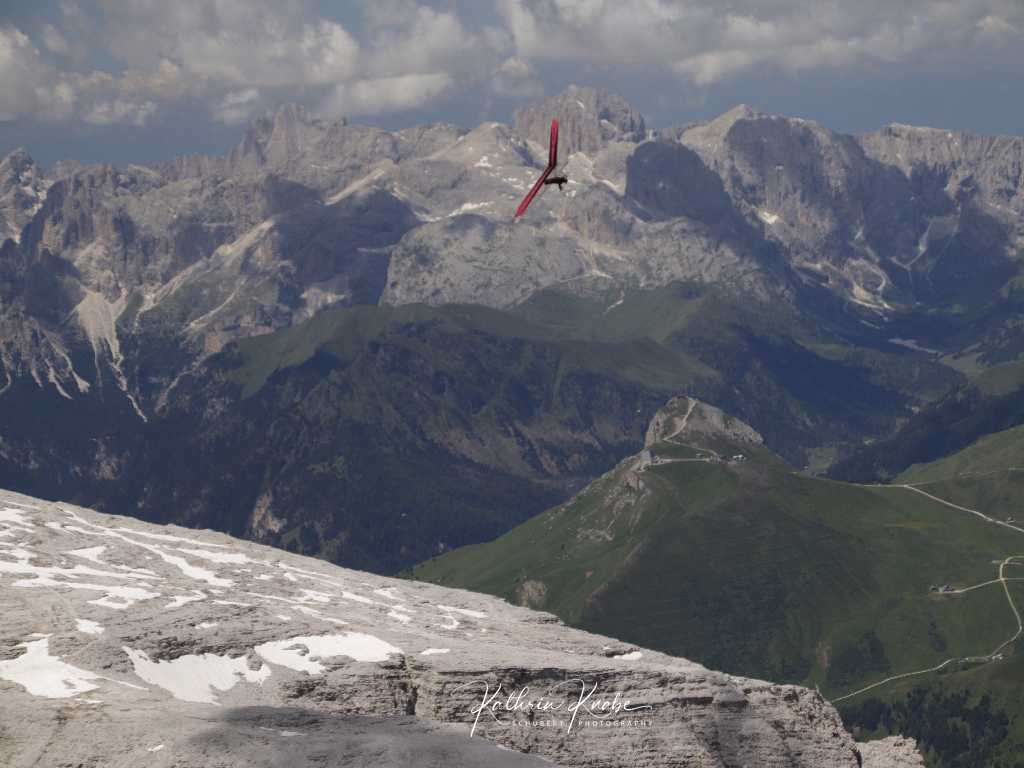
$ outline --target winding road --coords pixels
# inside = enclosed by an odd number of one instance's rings
[[[832,699],[832,703],[850,698],[895,680],[936,671],[957,660],[987,663],[995,660],[995,656],[1007,645],[1017,639],[1024,631],[1021,615],[1011,596],[1007,582],[1013,580],[1024,580],[1024,577],[1006,577],[1004,570],[1007,565],[1024,565],[1024,555],[1009,556],[999,564],[999,579],[970,587],[940,594],[960,594],[997,582],[1001,583],[1010,606],[1017,620],[1018,628],[1015,634],[986,656],[962,657],[951,658],[932,668],[892,676],[846,695]],[[945,505],[980,517],[989,522],[998,524],[1024,534],[1024,530],[1008,523],[994,519],[978,511],[957,505],[927,493],[911,485],[896,485],[894,486],[869,486],[873,488],[902,488],[914,491]],[[1019,559],[1023,562],[1013,562]]]

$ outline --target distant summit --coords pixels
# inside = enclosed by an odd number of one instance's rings
[[[520,136],[543,145],[546,143],[551,119],[557,119],[560,124],[560,133],[563,149],[566,155],[577,152],[592,153],[602,150],[611,142],[620,141],[640,142],[646,138],[645,124],[639,111],[632,108],[620,97],[606,90],[571,86],[559,95],[535,102],[516,111],[514,129]]]

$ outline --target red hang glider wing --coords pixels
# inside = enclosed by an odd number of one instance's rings
[[[520,217],[525,211],[543,185],[548,176],[551,174],[557,164],[557,146],[559,125],[557,120],[552,120],[551,129],[549,160],[547,168],[518,208],[514,217]]]
[[[559,125],[557,120],[552,120],[551,128],[549,161],[548,165],[549,169],[557,166],[557,143],[558,139]]]
[[[553,167],[549,166],[544,172],[516,211],[515,217],[519,217],[524,213],[531,202],[543,185],[548,176],[553,172]]]

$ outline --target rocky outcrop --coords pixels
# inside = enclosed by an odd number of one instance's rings
[[[482,595],[362,574],[210,532],[158,526],[6,493],[0,501],[0,602],[5,618],[0,636],[0,694],[6,706],[1,738],[10,764],[198,765],[285,764],[288,759],[388,766],[420,754],[414,764],[445,764],[532,765],[530,755],[569,766],[857,766],[861,758],[833,708],[813,691],[715,673],[696,664],[561,626],[556,619]]]
[[[1012,136],[989,136],[956,131],[891,124],[877,131],[860,135],[857,139],[867,157],[885,165],[898,168],[909,180],[933,184],[959,205],[981,203],[989,214],[1006,222],[1019,238],[1024,236],[1024,199],[1019,193],[1024,183],[1024,138]]]
[[[915,739],[896,736],[892,736],[883,739],[858,745],[863,761],[863,768],[916,768],[925,766],[924,759],[918,750]]]
[[[1024,141],[1014,137],[989,137],[896,125],[859,136],[840,135],[812,121],[772,116],[741,105],[711,122],[665,131],[662,136],[691,148],[708,168],[719,176],[735,210],[769,242],[776,243],[802,280],[824,284],[836,293],[884,313],[910,301],[926,300],[975,272],[999,269],[1010,251],[1024,244],[1024,201],[1017,195],[1024,175]],[[969,262],[956,263],[967,251]]]
[[[178,338],[193,359],[217,352],[226,342],[286,327],[334,304],[376,304],[384,285],[391,250],[405,232],[421,222],[405,202],[382,187],[359,182],[457,140],[462,131],[444,123],[395,133],[317,120],[298,105],[285,105],[273,119],[257,120],[228,158],[186,157],[147,168],[59,163],[49,179],[22,148],[0,162],[0,313],[8,315],[7,326],[30,327],[68,350],[81,340],[83,357],[114,376],[143,409],[155,407],[167,390],[138,385],[120,354],[125,343],[154,331]],[[41,347],[37,359],[4,367],[11,376],[53,369],[58,387],[75,395],[76,378],[93,385],[104,373],[88,368],[59,367]],[[178,371],[156,372],[170,384]],[[6,348],[17,343],[5,337]]]
[[[640,142],[646,138],[646,128],[640,112],[632,108],[620,97],[606,90],[571,86],[557,96],[540,100],[516,111],[514,129],[520,136],[546,149],[549,142],[551,120],[558,119],[560,126],[560,151],[565,153],[565,157],[573,153],[595,154],[615,141]]]
[[[51,182],[46,179],[43,169],[35,163],[25,148],[18,148],[0,162],[0,243],[9,237],[16,243],[20,242],[22,231],[38,210]]]
[[[677,396],[656,413],[649,426],[645,439],[645,448],[649,448],[656,443],[672,438],[694,447],[704,447],[703,443],[709,440],[723,440],[736,444],[762,445],[763,440],[760,434],[747,424],[711,405],[689,397]]]

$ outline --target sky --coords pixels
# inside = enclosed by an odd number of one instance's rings
[[[248,123],[293,100],[320,117],[396,129],[443,119],[469,128],[489,119],[512,123],[515,108],[573,85],[611,90],[641,111],[649,128],[658,129],[716,116],[741,103],[775,114],[816,120],[835,130],[855,134],[895,122],[993,134],[1024,135],[1024,0],[476,0],[0,0],[0,157],[23,145],[48,171],[59,159],[145,165],[184,154],[224,154],[241,138]]]

